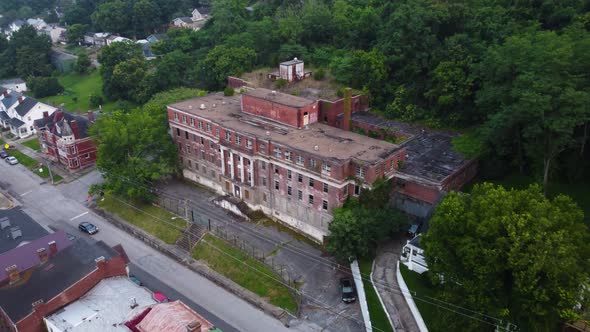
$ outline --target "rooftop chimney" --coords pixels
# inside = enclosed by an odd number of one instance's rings
[[[23,96],[19,96],[18,98],[18,102],[19,104],[23,102]]]
[[[350,131],[351,129],[351,125],[352,121],[351,117],[352,109],[352,89],[350,88],[346,88],[344,92],[344,110],[342,128],[343,130]]]
[[[46,122],[47,121],[49,117],[49,113],[48,111],[44,111],[43,114],[43,118]]]
[[[76,120],[72,120],[70,123],[70,126],[74,135],[75,140],[76,139],[80,138],[79,128]]]
[[[201,330],[201,324],[199,321],[193,320],[195,321],[191,321],[186,327],[187,332],[200,332]]]
[[[18,282],[20,279],[20,273],[17,266],[15,265],[14,265],[7,267],[5,270],[9,277],[9,283],[12,284]]]
[[[5,97],[7,97],[9,93],[9,91],[8,90],[4,90],[3,95]]]
[[[55,256],[53,255],[57,254],[58,249],[57,246],[56,241],[52,241],[48,243],[49,249],[49,253],[51,256]]]
[[[41,248],[37,250],[37,252],[40,262],[40,264],[47,262],[48,258],[48,254],[46,248]]]
[[[90,122],[93,123],[95,119],[94,120],[94,115],[93,111],[89,110],[87,113],[87,117]]]

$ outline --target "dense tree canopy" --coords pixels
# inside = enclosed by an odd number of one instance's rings
[[[53,68],[50,63],[51,42],[47,36],[43,35],[38,35],[33,27],[26,25],[18,31],[14,33],[9,41],[0,36],[0,77],[10,77],[19,76],[26,80],[30,76],[36,77],[39,76],[47,76],[51,73]]]
[[[427,233],[422,240],[431,275],[435,280],[444,281],[442,286],[453,301],[467,308],[473,308],[517,325],[521,331],[556,331],[560,319],[569,320],[576,319],[579,313],[576,309],[578,304],[588,304],[588,282],[590,275],[589,259],[590,255],[589,236],[587,228],[583,223],[583,212],[570,198],[561,195],[549,200],[544,197],[539,186],[532,186],[525,190],[508,190],[488,184],[476,185],[470,194],[451,193],[445,197],[434,213]],[[448,320],[442,323],[446,330],[469,330],[468,326],[454,326],[452,321]],[[475,331],[489,330],[490,326],[479,324],[470,328]]]

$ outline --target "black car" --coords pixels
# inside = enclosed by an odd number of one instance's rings
[[[340,287],[341,291],[342,301],[346,303],[353,303],[356,299],[356,294],[354,285],[353,281],[349,278],[341,278],[340,281]]]
[[[10,155],[4,150],[0,150],[0,158],[4,159]]]
[[[98,232],[98,228],[94,225],[88,222],[83,222],[79,224],[79,229],[82,231],[91,235],[96,233]]]

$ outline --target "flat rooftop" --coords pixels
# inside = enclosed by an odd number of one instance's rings
[[[355,121],[386,129],[396,133],[400,133],[409,138],[402,144],[406,149],[406,158],[405,167],[398,172],[400,172],[427,179],[434,182],[440,183],[447,177],[460,169],[471,161],[466,159],[459,153],[453,150],[452,139],[459,135],[448,133],[428,130],[402,122],[384,119],[368,112],[355,112],[352,116],[353,121]]]
[[[116,331],[130,331],[123,323],[142,312],[149,306],[156,304],[151,292],[131,281],[126,277],[114,277],[103,280],[78,300],[66,306],[55,313],[47,317],[48,322],[63,331],[74,332],[78,331],[91,332]],[[132,309],[132,302],[137,305]]]
[[[318,123],[311,124],[305,129],[297,129],[263,118],[242,112],[240,96],[224,96],[221,92],[168,105],[172,108],[201,117],[230,130],[245,133],[261,139],[268,139],[281,145],[318,156],[319,159],[329,159],[341,161],[352,159],[370,163],[376,162],[391,155],[401,147],[390,143]],[[204,104],[205,109],[200,109],[200,104]]]
[[[315,101],[308,99],[284,93],[278,91],[261,88],[257,88],[253,89],[250,89],[245,92],[244,95],[249,95],[261,99],[277,103],[288,106],[295,107],[303,107],[315,103]]]

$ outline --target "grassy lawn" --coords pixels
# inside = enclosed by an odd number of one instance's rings
[[[9,153],[10,155],[16,157],[20,164],[30,169],[34,167],[38,166],[39,162],[17,150],[10,150]],[[49,179],[50,177],[47,167],[43,167],[43,172],[40,172],[37,170],[33,173],[45,179]],[[53,179],[55,183],[63,179],[60,175],[53,173]]]
[[[22,143],[22,145],[26,146],[36,151],[38,151],[40,150],[40,146],[39,139],[35,137],[35,138],[29,140]]]
[[[372,270],[372,260],[363,259],[365,260],[359,260],[359,265],[360,271],[364,278],[363,280],[363,284],[367,300],[370,318],[374,330],[383,331],[393,331],[391,325],[375,290],[370,282],[370,274]]]
[[[266,299],[272,304],[294,313],[297,309],[297,305],[295,299],[289,289],[284,285],[262,274],[269,275],[276,279],[280,279],[269,267],[239,250],[231,246],[222,240],[207,233],[204,238],[194,249],[192,255],[194,258],[207,263],[212,269],[230,279],[245,288]],[[230,255],[223,254],[222,251]]]
[[[97,95],[102,96],[102,80],[98,71],[99,70],[95,70],[88,75],[82,75],[75,73],[71,73],[66,75],[62,75],[58,77],[59,82],[64,86],[65,91],[60,95],[43,98],[40,100],[47,103],[54,103],[58,106],[64,104],[64,109],[75,112],[79,109],[84,113],[91,109],[90,104],[90,95]],[[109,102],[105,102],[102,106],[102,110],[111,110],[115,108],[115,103]],[[73,99],[77,97],[77,101]]]
[[[410,291],[414,292],[421,298],[431,297],[436,298],[437,296],[437,291],[433,287],[428,279],[426,273],[420,274],[410,270],[404,265],[400,263],[400,271]],[[441,310],[435,306],[417,299],[413,299],[419,310],[428,329],[432,331],[435,326],[434,322],[436,310]]]
[[[590,188],[590,183],[586,183],[582,182],[578,183],[553,183],[549,182],[548,193],[549,197],[553,197],[561,193],[571,197],[584,212],[586,225],[590,225],[590,196],[588,193],[588,188]],[[535,182],[533,177],[522,175],[517,173],[513,173],[499,180],[487,181],[496,184],[509,188],[522,189]],[[464,192],[469,192],[475,183],[480,183],[480,180],[476,180],[464,188]]]
[[[134,225],[155,236],[168,244],[174,244],[181,235],[181,229],[185,229],[186,222],[182,219],[162,209],[150,204],[131,202],[127,204],[123,203],[123,199],[116,199],[109,195],[105,195],[104,201],[99,201],[98,205],[105,210],[116,215],[121,218]],[[165,219],[166,223],[163,222]]]

